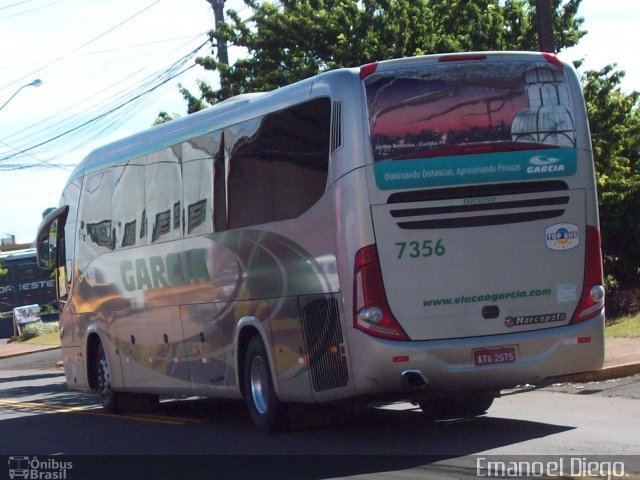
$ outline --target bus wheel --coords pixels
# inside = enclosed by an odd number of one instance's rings
[[[244,365],[244,386],[245,396],[253,423],[257,429],[266,432],[282,431],[288,427],[288,418],[286,405],[279,401],[276,396],[265,347],[259,336],[254,336],[250,341],[247,347]]]
[[[110,367],[102,344],[100,343],[98,346],[96,355],[97,379],[96,383],[98,392],[100,395],[103,408],[110,413],[116,413],[119,409],[118,394],[111,389],[111,376]]]

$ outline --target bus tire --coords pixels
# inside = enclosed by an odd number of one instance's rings
[[[111,389],[111,369],[102,343],[99,343],[96,352],[96,382],[97,390],[100,396],[102,406],[104,410],[110,413],[117,413],[120,409],[119,394]]]
[[[273,380],[265,347],[260,337],[256,335],[249,341],[246,351],[244,366],[244,387],[245,397],[253,423],[258,430],[268,433],[285,430],[289,427],[288,414],[286,405],[278,400],[274,389]]]

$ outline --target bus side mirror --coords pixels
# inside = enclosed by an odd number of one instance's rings
[[[36,238],[37,260],[38,266],[43,269],[50,269],[56,265],[57,251],[57,229],[59,225],[63,227],[68,210],[68,206],[62,206],[48,214],[43,220],[38,229]]]
[[[42,269],[50,269],[56,265],[57,250],[56,249],[57,241],[56,239],[57,219],[50,224],[50,230],[37,239],[37,243],[36,247],[37,251],[37,260],[38,266]]]
[[[51,268],[50,246],[49,237],[49,235],[42,239],[38,238],[36,247],[37,249],[37,260],[38,266],[42,269],[47,269]]]

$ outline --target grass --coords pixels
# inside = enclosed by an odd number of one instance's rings
[[[640,337],[640,313],[639,313],[631,317],[625,317],[614,320],[611,324],[606,326],[605,331],[605,335],[609,337],[618,337],[629,338]]]
[[[40,335],[39,335],[21,343],[27,344],[36,345],[60,345],[59,332],[52,332]]]
[[[36,321],[23,326],[21,329],[20,341],[31,344],[40,345],[48,345],[53,343],[58,345],[60,344],[59,339],[59,322],[53,322],[47,323],[40,321]],[[58,338],[57,342],[55,338]]]

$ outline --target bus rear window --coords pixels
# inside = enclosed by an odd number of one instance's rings
[[[568,86],[561,66],[540,62],[466,62],[458,64],[441,64],[418,68],[376,73],[365,79],[372,148],[375,161],[425,158],[507,151],[563,147],[575,148],[575,127]]]

